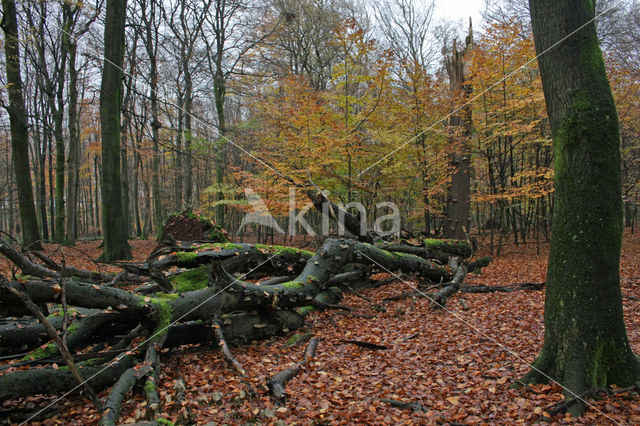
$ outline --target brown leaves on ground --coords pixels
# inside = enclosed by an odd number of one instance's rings
[[[315,359],[285,387],[289,397],[283,406],[274,406],[264,386],[268,377],[298,361],[303,354],[304,345],[289,347],[286,336],[231,349],[245,368],[250,386],[258,391],[257,397],[250,397],[247,385],[226,365],[221,353],[204,348],[188,347],[164,353],[158,389],[165,406],[159,416],[174,421],[190,412],[198,423],[210,422],[236,424],[251,422],[270,424],[280,421],[285,423],[378,424],[502,424],[546,422],[557,424],[640,424],[640,401],[637,395],[622,394],[598,400],[589,399],[590,407],[583,418],[577,419],[560,415],[546,420],[545,408],[562,399],[560,385],[542,385],[511,391],[508,386],[525,373],[539,351],[543,340],[544,291],[519,291],[511,293],[457,294],[450,299],[446,310],[431,310],[428,299],[408,299],[382,304],[382,299],[411,289],[412,283],[397,281],[385,287],[361,292],[385,310],[375,309],[372,303],[354,295],[346,294],[342,304],[352,307],[353,312],[376,316],[371,320],[333,311],[310,314],[305,328],[294,333],[311,332],[321,339]],[[502,255],[480,274],[467,277],[467,284],[504,285],[527,282],[544,282],[548,247],[544,246],[538,256],[535,245],[506,247]],[[622,290],[625,295],[640,298],[640,235],[626,234],[622,259]],[[61,413],[47,422],[95,423],[97,417],[88,404],[76,397],[65,401]],[[624,308],[628,334],[635,352],[640,354],[640,299],[624,298]],[[145,413],[143,397],[138,395],[123,406],[121,422],[132,422]],[[381,399],[389,399],[420,404],[427,411],[414,411],[392,407]],[[346,339],[365,341],[391,347],[386,350],[372,350],[341,342]],[[183,402],[176,405],[174,385],[181,377],[186,381],[187,395]]]

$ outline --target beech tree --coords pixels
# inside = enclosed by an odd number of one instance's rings
[[[3,12],[2,27],[5,37],[5,54],[9,104],[8,110],[10,119],[12,151],[12,157],[18,191],[19,207],[24,244],[32,249],[42,249],[40,239],[33,196],[28,149],[28,134],[25,107],[20,70],[19,42],[15,2],[4,0],[2,4]]]
[[[640,365],[629,344],[623,319],[619,272],[623,222],[621,189],[620,144],[618,118],[596,33],[594,2],[586,0],[555,1],[551,0],[529,0],[535,44],[555,151],[555,206],[546,285],[545,320],[545,337],[543,347],[530,372],[520,381],[525,384],[556,380],[564,387],[568,411],[574,415],[581,415],[584,409],[584,399],[587,391],[610,385],[628,386],[640,379]]]
[[[101,88],[100,103],[100,112],[102,143],[102,208],[104,239],[104,251],[102,255],[102,260],[106,261],[131,258],[131,252],[127,239],[127,230],[122,203],[121,186],[120,155],[120,145],[121,129],[120,112],[122,101],[122,68],[125,42],[124,44],[126,8],[126,0],[108,0],[107,4],[104,34],[104,63]]]

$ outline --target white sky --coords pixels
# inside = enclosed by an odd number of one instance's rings
[[[479,28],[481,23],[481,13],[484,9],[484,0],[435,0],[436,8],[434,16],[436,19],[445,18],[456,20],[462,20],[466,23],[468,19],[470,15],[473,21],[474,27]]]

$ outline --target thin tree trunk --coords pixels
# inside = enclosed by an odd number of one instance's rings
[[[67,242],[74,242],[77,236],[77,202],[78,184],[77,180],[79,164],[80,138],[78,127],[78,92],[77,88],[78,72],[76,68],[76,62],[77,44],[71,41],[71,35],[65,35],[63,38],[65,43],[68,44],[69,56],[69,95],[68,118],[69,146],[69,155],[67,161],[67,182],[66,223],[66,238]]]

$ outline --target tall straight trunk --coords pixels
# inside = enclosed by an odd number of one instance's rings
[[[94,155],[94,168],[95,184],[94,188],[95,202],[95,225],[97,229],[101,228],[101,222],[100,218],[101,214],[101,206],[99,201],[100,187],[100,177],[98,157],[97,155]]]
[[[185,181],[184,196],[185,202],[188,207],[192,207],[194,203],[193,196],[193,171],[192,138],[192,116],[191,116],[193,96],[192,91],[192,80],[188,62],[185,58],[183,62],[183,67],[185,83],[185,89],[184,102],[185,112],[184,116],[185,128]]]
[[[14,189],[14,185],[13,178],[11,172],[12,167],[13,169],[12,163],[9,157],[9,146],[7,145],[5,153],[5,161],[7,165],[7,170],[6,168],[7,175],[6,175],[8,186],[7,184],[8,199],[9,201],[6,212],[7,226],[7,231],[11,236],[15,236],[14,201],[13,195]],[[5,140],[8,141],[8,138],[5,131]]]
[[[128,133],[130,120],[131,98],[131,86],[136,64],[136,57],[135,53],[137,45],[137,37],[133,41],[132,55],[126,83],[127,87],[123,102],[123,108],[121,132],[121,172],[123,179],[121,180],[122,204],[122,209],[124,213],[123,222],[128,236],[131,230],[130,217],[130,199],[128,153],[127,145],[128,141]]]
[[[135,157],[134,164],[133,185],[134,183],[133,191],[135,203],[134,204],[134,215],[136,234],[137,237],[141,237],[142,233],[142,229],[140,217],[140,208],[141,200],[139,192],[140,183],[139,180],[139,167],[141,167],[141,163],[140,154],[136,152],[134,155]]]
[[[107,0],[104,34],[104,60],[100,99],[100,109],[102,144],[102,220],[104,239],[104,250],[101,256],[102,260],[107,261],[132,258],[131,250],[127,240],[127,233],[124,224],[124,213],[122,209],[120,150],[121,123],[120,118],[122,99],[122,69],[125,41],[126,0]]]
[[[52,134],[49,130],[47,133],[47,159],[48,171],[49,193],[49,209],[50,231],[51,238],[53,239],[55,234],[55,193],[54,182],[53,151],[53,139]]]
[[[127,237],[130,235],[130,208],[129,185],[128,151],[126,141],[126,131],[122,135],[123,141],[120,152],[121,156],[121,171],[122,177],[121,184],[123,220],[123,224]]]
[[[35,155],[34,161],[35,165],[36,197],[36,208],[39,215],[39,223],[41,227],[41,235],[43,240],[49,240],[46,206],[46,184],[45,177],[46,155],[46,142],[44,136],[46,132],[41,131],[41,124],[42,122],[38,106],[34,106],[34,111],[34,149]],[[42,97],[36,86],[36,101]]]
[[[622,209],[621,158],[618,119],[594,25],[594,3],[589,0],[529,0],[536,51],[540,55],[538,60],[555,152],[555,197],[545,301],[545,335],[543,347],[531,370],[523,379],[522,383],[539,383],[554,379],[565,387],[565,397],[572,398],[589,390],[615,384],[622,387],[632,385],[640,379],[640,363],[629,345],[623,318],[619,272],[623,222]],[[581,415],[584,409],[583,400],[578,399],[568,407],[572,415]],[[550,47],[574,30],[578,32],[555,47]]]
[[[62,41],[60,50],[60,54],[57,59],[58,63],[58,67],[56,75],[56,92],[55,99],[51,96],[51,109],[53,114],[54,126],[54,134],[56,150],[56,184],[55,201],[56,209],[54,242],[63,243],[65,239],[65,143],[63,132],[64,98],[64,87],[66,75],[66,66],[68,54],[68,43]],[[67,12],[67,8],[63,6],[63,20],[62,33],[63,39],[68,36],[70,29],[70,18]]]
[[[450,120],[455,148],[449,155],[449,165],[452,170],[451,181],[448,190],[445,211],[445,237],[453,239],[465,239],[470,227],[470,158],[469,139],[471,135],[472,117],[472,109],[470,104],[462,108],[461,115],[452,115]],[[446,66],[450,81],[451,91],[455,98],[459,98],[461,94],[465,100],[469,98],[473,87],[466,81],[469,75],[470,63],[469,55],[473,42],[472,26],[470,20],[469,31],[463,50],[458,51],[455,39],[451,55],[446,57]]]
[[[142,20],[145,28],[145,34],[144,43],[147,55],[150,61],[149,80],[149,87],[151,104],[152,150],[152,160],[151,181],[153,201],[153,218],[154,225],[157,230],[161,229],[163,218],[163,201],[161,192],[160,175],[160,161],[159,128],[161,127],[159,119],[158,100],[158,76],[157,63],[158,29],[156,19],[156,1],[146,2],[141,3]]]
[[[183,161],[183,146],[182,142],[183,134],[183,123],[184,119],[183,110],[184,106],[183,95],[180,91],[178,94],[178,103],[180,107],[177,118],[177,128],[175,140],[175,145],[174,168],[177,174],[176,175],[173,182],[174,190],[174,211],[181,211],[183,206],[183,200],[184,186],[183,177],[186,176],[186,170],[184,170]]]
[[[66,216],[66,241],[71,242],[75,241],[77,236],[77,202],[78,184],[77,180],[79,164],[80,137],[78,127],[78,91],[77,87],[78,79],[78,72],[76,68],[76,60],[77,46],[76,41],[72,42],[70,34],[65,34],[62,41],[68,45],[69,57],[69,94],[68,117],[69,147],[69,154],[67,160],[67,185]]]
[[[214,85],[215,103],[217,112],[218,124],[218,138],[216,146],[215,166],[216,178],[216,184],[220,190],[217,195],[219,201],[224,199],[224,194],[221,189],[224,182],[224,178],[226,142],[226,125],[224,109],[224,105],[226,93],[226,88],[222,70],[221,58],[216,65],[216,76],[214,80]],[[216,221],[222,225],[224,220],[224,203],[219,203],[216,208]]]
[[[9,100],[8,110],[10,121],[12,153],[12,158],[18,195],[19,208],[22,230],[23,242],[26,247],[37,250],[42,250],[33,195],[28,148],[28,132],[24,99],[22,88],[20,65],[19,38],[17,23],[17,16],[15,2],[8,0],[2,0],[3,14],[2,26],[5,37],[5,60],[7,89]]]

